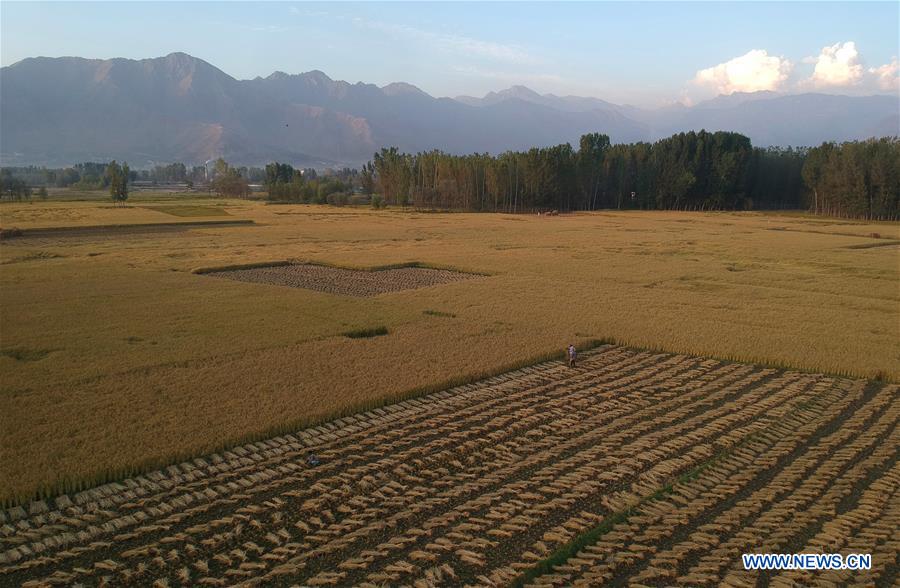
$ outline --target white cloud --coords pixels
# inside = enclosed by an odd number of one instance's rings
[[[868,72],[874,79],[875,83],[879,89],[889,91],[897,91],[900,87],[900,64],[895,56],[890,63],[881,66],[877,68],[870,68]]]
[[[766,90],[774,91],[779,89],[788,78],[793,68],[793,64],[788,60],[782,57],[769,55],[766,50],[756,49],[728,61],[709,68],[698,71],[693,81],[696,85],[714,88],[719,94],[730,94],[734,92],[752,92]]]
[[[481,40],[465,36],[433,32],[406,25],[394,24],[368,20],[357,17],[353,19],[354,24],[360,27],[383,32],[398,38],[411,39],[428,44],[437,49],[449,53],[470,57],[486,58],[496,61],[526,65],[535,65],[543,61],[529,54],[527,50],[520,46]]]
[[[816,65],[811,76],[797,84],[798,89],[820,88],[831,88],[855,94],[885,91],[897,91],[900,87],[900,68],[896,55],[890,62],[877,67],[865,68],[861,54],[852,40],[823,48],[817,57],[807,59]]]
[[[838,86],[843,87],[854,86],[862,81],[864,70],[863,66],[860,62],[860,55],[853,41],[839,43],[822,49],[815,61],[815,69],[809,81],[816,87]]]

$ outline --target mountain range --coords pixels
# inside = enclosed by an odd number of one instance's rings
[[[799,146],[900,134],[900,101],[897,96],[854,97],[811,93],[786,95],[764,92],[730,94],[689,107],[677,105],[652,110],[610,103],[597,98],[540,94],[521,85],[477,97],[436,98],[403,81],[382,86],[333,80],[319,70],[294,75],[280,72],[250,80],[238,80],[202,60],[183,53],[147,60],[32,57],[0,69],[0,162],[4,165],[66,165],[83,161],[127,160],[134,167],[174,161],[196,164],[222,156],[231,163],[257,165],[276,160],[304,167],[360,164],[383,146],[396,146],[407,152],[438,149],[453,153],[498,152],[569,142],[576,146],[584,132],[606,132],[614,143],[652,140],[685,130],[730,130],[748,135],[756,146]]]

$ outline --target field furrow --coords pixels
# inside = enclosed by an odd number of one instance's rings
[[[761,573],[742,570],[741,553],[760,552],[818,552],[840,551],[841,542],[829,541],[809,546],[801,538],[817,525],[831,526],[835,504],[841,496],[865,496],[864,488],[845,488],[872,471],[869,483],[890,485],[890,469],[897,466],[897,412],[900,402],[891,387],[863,387],[860,383],[844,397],[833,392],[803,402],[785,418],[726,453],[711,466],[678,483],[660,499],[649,501],[594,543],[550,573],[535,579],[531,585],[624,585],[631,582],[648,584],[715,585],[726,579],[736,585],[755,585]],[[865,552],[871,552],[879,543],[872,541],[865,545]],[[865,575],[856,576],[861,585],[866,585]],[[820,496],[831,498],[831,502],[814,500]],[[880,559],[881,570],[886,564],[885,558]]]
[[[0,581],[14,585],[154,585],[163,586],[413,585],[417,586],[508,585],[682,584],[752,583],[760,574],[740,569],[740,553],[763,550],[869,550],[879,563],[865,575],[836,574],[836,581],[876,581],[896,576],[896,562],[887,561],[897,544],[889,524],[897,518],[898,396],[895,386],[607,345],[585,355],[575,369],[553,361],[186,462],[146,475],[0,513]],[[597,527],[605,531],[567,557],[558,555],[572,542]],[[810,581],[809,574],[766,574],[770,582]]]

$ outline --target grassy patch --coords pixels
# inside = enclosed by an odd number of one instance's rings
[[[172,205],[168,206],[165,205],[161,206],[144,206],[143,208],[179,217],[193,217],[216,216],[229,216],[229,213],[220,207],[196,205]]]
[[[452,313],[434,310],[429,309],[423,311],[423,314],[431,316],[450,318],[456,318],[456,314]]]
[[[355,339],[364,338],[370,338],[387,335],[390,333],[386,326],[380,326],[378,327],[368,328],[353,330],[342,333],[344,337]]]

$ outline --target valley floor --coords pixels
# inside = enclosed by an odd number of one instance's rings
[[[42,202],[0,205],[2,229],[21,228],[23,236],[0,240],[0,501],[8,505],[62,492],[72,492],[243,443],[270,437],[545,358],[573,343],[580,347],[602,338],[633,346],[859,377],[900,378],[900,263],[900,225],[757,213],[603,212],[554,216],[446,213],[287,205],[215,198],[135,195],[124,208],[98,201]],[[278,261],[308,262],[360,269],[411,263],[474,273],[479,277],[362,297],[277,285],[220,279],[193,270]],[[154,228],[27,233],[36,228],[222,221],[253,221],[245,224],[184,225],[171,230]]]

